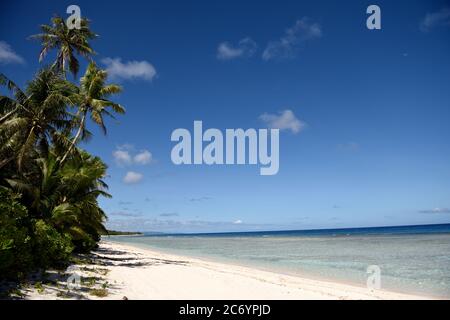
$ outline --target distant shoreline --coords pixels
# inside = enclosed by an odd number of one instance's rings
[[[109,230],[105,233],[101,235],[104,236],[133,236],[144,235],[144,233],[140,232],[121,231],[120,231]]]

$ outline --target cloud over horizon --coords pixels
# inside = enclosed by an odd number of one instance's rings
[[[203,197],[191,198],[188,200],[191,202],[200,202],[204,201],[209,200],[212,198],[207,196],[201,196]]]
[[[164,217],[178,217],[179,215],[178,213],[174,212],[169,212],[167,213],[163,213],[159,214],[159,216]]]
[[[120,231],[163,232],[217,232],[248,231],[257,231],[274,229],[275,230],[286,228],[286,226],[273,225],[269,224],[255,224],[245,223],[239,220],[233,221],[216,221],[194,220],[183,220],[136,217],[124,217],[122,218],[112,219],[107,221],[107,228]]]
[[[111,216],[129,217],[138,217],[142,216],[142,214],[136,213],[132,213],[124,211],[115,211],[107,214]]]
[[[450,213],[450,208],[432,208],[434,209],[420,210],[419,213],[435,214]]]
[[[106,65],[106,70],[111,78],[119,80],[121,79],[126,80],[141,79],[151,81],[157,76],[156,70],[152,64],[144,60],[142,61],[134,61],[122,62],[120,58],[105,58],[100,61]]]

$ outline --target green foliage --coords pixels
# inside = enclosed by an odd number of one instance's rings
[[[40,60],[51,50],[56,49],[56,60],[51,66],[40,69],[23,90],[5,75],[0,74],[0,279],[19,277],[32,270],[63,265],[69,261],[73,252],[88,252],[96,247],[101,234],[107,233],[104,224],[106,217],[98,202],[98,197],[112,197],[106,192],[107,186],[104,180],[107,167],[100,158],[91,155],[77,146],[80,141],[87,141],[91,136],[86,123],[87,116],[106,133],[106,128],[103,117],[124,113],[124,107],[108,99],[121,91],[120,86],[107,83],[107,72],[98,68],[91,58],[95,53],[88,42],[97,36],[89,28],[89,20],[83,19],[80,29],[68,30],[62,18],[56,16],[51,21],[51,25],[41,25],[42,33],[34,36],[42,45]],[[66,78],[67,69],[75,75],[79,70],[79,63],[75,54],[85,56],[90,62],[84,75],[79,81],[70,82]]]
[[[38,291],[39,294],[42,294],[45,290],[45,289],[42,284],[43,283],[39,281],[34,284],[34,288]]]
[[[106,230],[106,232],[100,234],[103,235],[135,235],[143,235],[143,233],[141,232],[126,232],[122,231]]]
[[[53,227],[42,220],[38,220],[35,224],[34,232],[35,240],[35,249],[34,254],[37,260],[38,265],[44,267],[53,266],[69,261],[70,255],[73,249],[71,238],[68,234],[60,233]]]
[[[31,243],[31,237],[29,233],[29,221],[26,207],[19,203],[19,197],[10,190],[0,186],[0,276],[6,278],[13,278],[30,269],[33,264],[32,248]]]
[[[109,293],[107,289],[103,288],[99,289],[91,289],[89,292],[89,294],[99,297],[104,297],[108,296]]]
[[[66,71],[66,65],[75,77],[79,69],[79,63],[74,53],[74,51],[88,58],[95,53],[89,44],[89,40],[93,39],[98,36],[89,29],[89,21],[83,18],[81,21],[81,28],[75,28],[69,29],[66,24],[63,18],[59,16],[56,16],[51,19],[51,25],[42,24],[41,29],[42,33],[31,36],[32,39],[40,40],[42,47],[38,60],[42,61],[49,51],[53,49],[57,49],[57,57],[52,67],[61,71]]]

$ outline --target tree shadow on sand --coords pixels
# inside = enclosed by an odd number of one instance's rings
[[[180,265],[185,266],[190,265],[188,261],[169,259],[153,258],[140,253],[128,252],[124,250],[101,247],[89,254],[78,254],[73,256],[73,264],[65,270],[57,270],[39,271],[29,275],[30,276],[20,282],[14,282],[0,283],[0,299],[17,300],[27,299],[31,297],[35,299],[66,299],[87,300],[91,299],[95,296],[103,298],[107,297],[110,290],[120,290],[120,286],[116,284],[109,284],[107,275],[109,272],[108,266],[117,266],[130,268],[147,267],[156,267],[166,265]]]
[[[92,253],[91,256],[92,261],[96,264],[104,266],[113,266],[136,267],[148,266],[169,265],[186,265],[190,264],[187,261],[179,260],[162,259],[156,258],[141,257],[140,258],[141,254],[135,253],[130,253],[124,250],[117,249],[99,248]]]

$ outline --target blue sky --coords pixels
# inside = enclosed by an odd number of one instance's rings
[[[95,138],[82,147],[104,159],[109,165],[108,183],[114,199],[100,201],[109,217],[108,226],[115,229],[175,232],[196,232],[295,229],[437,223],[450,223],[450,89],[450,2],[436,1],[249,1],[125,1],[45,1],[35,2],[17,1],[0,4],[0,70],[22,86],[39,68],[38,58],[39,44],[26,39],[55,13],[67,16],[66,7],[71,4],[80,5],[82,15],[92,20],[92,29],[101,36],[91,44],[97,52],[96,62],[109,70],[114,82],[119,82],[125,89],[116,99],[126,107],[128,114],[108,123],[109,133],[106,137],[90,123]],[[258,166],[175,166],[170,159],[172,131],[177,128],[192,129],[194,120],[202,120],[204,128],[265,128],[270,124],[261,120],[263,114],[272,115],[280,127],[280,170],[276,176],[260,176]],[[375,3],[381,8],[382,30],[366,29],[366,7]]]

